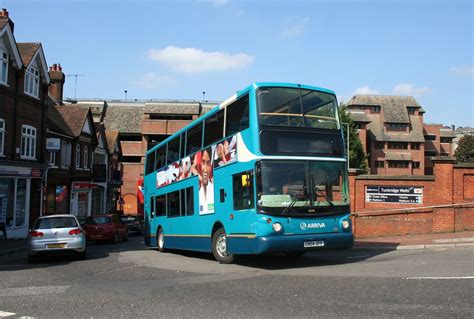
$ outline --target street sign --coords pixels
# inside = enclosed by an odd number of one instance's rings
[[[366,186],[366,192],[365,196],[366,202],[373,203],[389,203],[412,204],[423,204],[423,187],[411,186]]]

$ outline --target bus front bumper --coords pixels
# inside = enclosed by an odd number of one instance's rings
[[[306,251],[316,250],[337,249],[349,249],[353,247],[354,239],[353,234],[349,232],[347,233],[330,233],[314,234],[296,235],[274,236],[267,236],[257,237],[253,239],[232,239],[228,238],[228,249],[230,253],[237,254],[259,254],[277,252]]]

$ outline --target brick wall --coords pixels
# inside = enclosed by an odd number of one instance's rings
[[[143,178],[143,164],[139,163],[122,163],[123,167],[123,176],[122,178],[123,184],[121,188],[121,194],[124,200],[123,208],[124,214],[135,215],[137,214],[137,189],[137,185],[138,179]]]
[[[355,236],[361,238],[415,234],[423,234],[474,230],[474,164],[460,164],[454,165],[453,160],[449,158],[434,158],[434,176],[391,176],[359,175],[355,172],[351,172],[349,180],[350,184],[351,208],[353,215]],[[416,204],[388,203],[373,203],[366,200],[366,186],[408,186],[421,187],[423,191],[422,203]]]

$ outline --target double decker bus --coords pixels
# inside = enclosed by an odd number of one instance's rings
[[[335,93],[329,90],[306,85],[286,83],[254,83],[223,102],[212,110],[146,152],[144,181],[145,215],[145,243],[160,250],[175,249],[212,252],[216,260],[222,263],[231,263],[237,254],[257,254],[277,252],[295,256],[310,250],[351,248],[353,244],[352,226],[350,216],[347,163],[342,131]]]

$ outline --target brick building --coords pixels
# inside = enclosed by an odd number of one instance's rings
[[[5,224],[8,238],[25,238],[30,226],[40,214],[42,191],[42,181],[47,167],[45,149],[46,122],[48,91],[50,79],[44,53],[40,43],[17,43],[14,36],[14,24],[10,18],[7,10],[3,9],[0,13],[0,222]]]
[[[452,156],[452,140],[455,136],[450,129],[445,128],[438,124],[424,124],[423,120],[424,110],[421,106],[412,96],[356,95],[348,103],[348,108],[352,118],[359,128],[359,136],[366,152],[370,169],[370,174],[379,175],[419,175],[432,174],[432,165],[429,157],[436,156]]]

